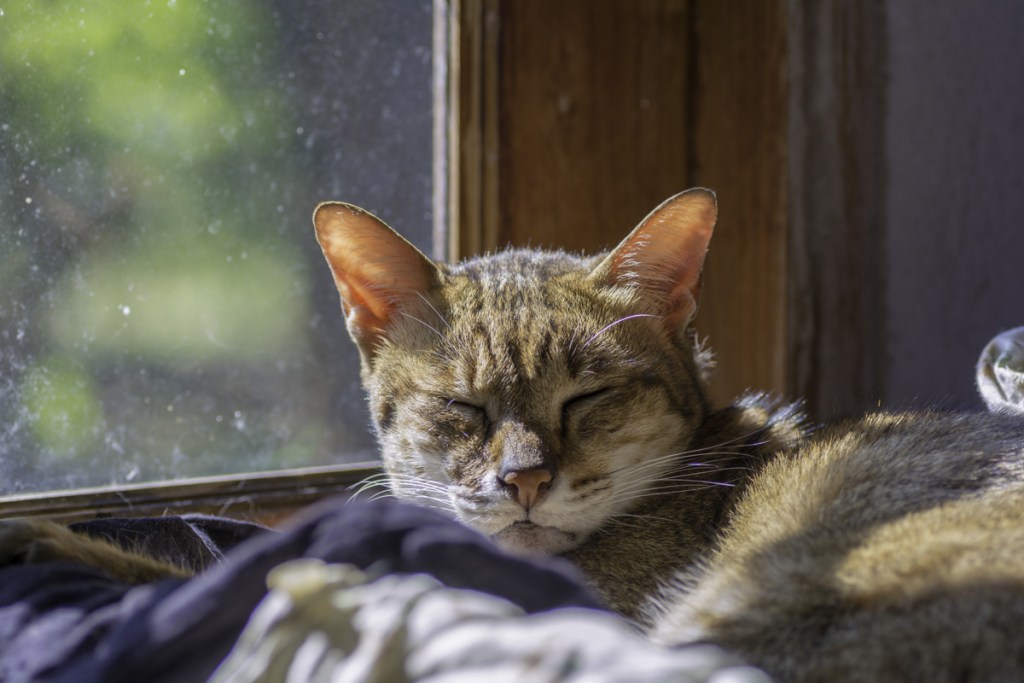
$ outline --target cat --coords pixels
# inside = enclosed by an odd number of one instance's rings
[[[716,410],[705,392],[712,358],[693,330],[704,260],[718,214],[715,195],[698,187],[664,201],[610,253],[589,257],[549,251],[511,250],[454,265],[436,264],[376,217],[347,203],[325,202],[313,214],[316,234],[336,283],[349,333],[359,349],[362,375],[390,489],[396,496],[445,511],[515,553],[561,555],[574,563],[608,604],[660,644],[715,641],[783,680],[1024,680],[1024,639],[1016,635],[1024,617],[1024,420],[989,414],[877,413],[818,430],[809,429],[798,407],[754,393]],[[36,542],[36,560],[61,555],[63,544]],[[88,545],[70,552],[99,563],[118,562],[116,552],[95,557]]]
[[[574,547],[608,520],[625,511],[647,484],[667,474],[675,462],[668,455],[689,444],[711,409],[701,387],[709,358],[698,350],[687,324],[697,308],[701,268],[717,210],[712,193],[697,189],[664,203],[608,257],[579,257],[560,252],[512,250],[450,266],[435,264],[373,215],[343,203],[321,203],[314,216],[317,235],[341,296],[348,329],[360,352],[363,379],[390,484],[398,495],[444,509],[514,552],[559,553]]]
[[[712,411],[705,388],[710,359],[692,328],[701,290],[701,271],[717,216],[715,195],[699,187],[664,201],[608,255],[588,257],[546,251],[512,250],[450,266],[433,263],[379,219],[348,203],[322,203],[313,216],[317,235],[341,296],[349,333],[357,346],[388,481],[395,495],[444,510],[515,553],[562,554],[577,565],[609,604],[662,644],[715,641],[783,680],[1024,680],[1024,509],[1024,420],[990,414],[875,413],[809,434],[797,408],[752,395],[723,410]]]

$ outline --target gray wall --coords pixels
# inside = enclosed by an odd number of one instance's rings
[[[885,402],[894,407],[933,402],[948,407],[980,406],[973,383],[973,365],[985,341],[1002,329],[1024,325],[1024,37],[1024,3],[1008,0],[893,0],[887,3],[889,71],[887,123],[886,290],[887,312]]]

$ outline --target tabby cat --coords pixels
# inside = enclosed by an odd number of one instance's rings
[[[697,188],[663,202],[608,255],[589,258],[555,252],[512,250],[450,266],[433,263],[377,218],[349,204],[322,203],[313,216],[317,235],[338,287],[350,334],[357,344],[388,480],[396,495],[444,510],[514,552],[563,554],[579,566],[608,603],[665,645],[711,640],[733,650],[783,680],[955,681],[1024,679],[1024,420],[988,414],[878,413],[806,436],[797,410],[752,395],[723,410],[712,411],[704,387],[710,360],[691,329],[701,290],[701,270],[717,215],[715,196]]]
[[[704,392],[710,360],[691,327],[700,295],[702,267],[718,212],[713,193],[695,188],[663,202],[607,256],[583,257],[557,252],[513,250],[451,266],[433,263],[376,217],[346,203],[322,203],[313,215],[317,234],[338,288],[350,333],[357,346],[388,481],[394,494],[444,511],[517,553],[561,554],[576,564],[607,602],[661,644],[713,640],[786,681],[1024,680],[1024,421],[988,414],[874,414],[808,435],[798,409],[753,394],[715,411]],[[113,564],[105,549],[92,561]]]

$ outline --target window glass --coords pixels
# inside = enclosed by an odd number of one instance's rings
[[[67,1],[0,0],[0,494],[177,478],[370,459],[373,451],[354,348],[347,339],[336,293],[313,236],[310,215],[316,202],[330,198],[353,202],[377,213],[430,253],[432,170],[432,9],[430,0],[347,0],[343,2],[258,2],[247,0]]]

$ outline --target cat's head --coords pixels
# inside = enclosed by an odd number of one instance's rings
[[[381,221],[358,207],[335,202],[318,205],[314,218],[318,238],[340,293],[349,331],[361,353],[362,373],[385,466],[395,494],[444,510],[514,551],[552,553],[568,550],[647,491],[670,468],[673,455],[684,449],[707,411],[702,376],[705,369],[690,326],[699,298],[702,266],[717,214],[714,194],[695,188],[663,202],[609,254],[589,258],[549,251],[512,250],[450,266],[433,262]]]

